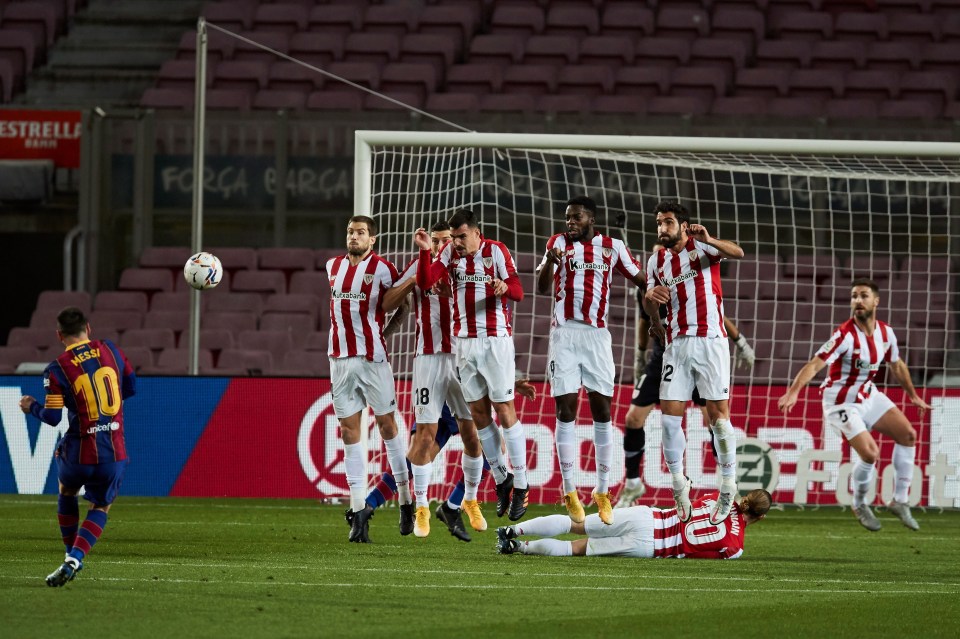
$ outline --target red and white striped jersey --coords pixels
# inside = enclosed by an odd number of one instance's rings
[[[716,502],[717,492],[693,502],[691,518],[685,523],[680,522],[676,508],[666,509],[651,508],[654,518],[654,557],[659,558],[669,557],[707,559],[735,559],[740,557],[743,553],[746,522],[736,502],[728,518],[716,525],[710,523],[709,516]]]
[[[877,319],[872,337],[868,336],[852,318],[842,324],[825,344],[815,354],[830,366],[828,374],[821,386],[822,400],[825,405],[835,405],[847,403],[859,403],[869,396],[874,387],[873,380],[883,362],[895,362],[900,359],[897,339],[891,327]]]
[[[496,297],[493,292],[492,281],[496,279],[506,280],[517,276],[515,265],[507,248],[500,242],[483,237],[479,248],[473,255],[461,258],[454,248],[452,242],[448,242],[439,252],[436,261],[448,270],[454,294],[454,316],[453,335],[462,338],[470,338],[482,336],[512,336],[511,315],[506,296]]]
[[[651,256],[647,264],[647,291],[660,284],[672,290],[666,321],[667,327],[666,333],[668,343],[679,336],[726,337],[723,319],[724,315],[719,265],[722,257],[716,248],[690,237],[680,253],[664,247]]]
[[[563,251],[561,264],[554,274],[554,286],[555,300],[553,324],[559,326],[570,320],[575,320],[601,328],[605,327],[609,301],[612,273],[614,269],[630,280],[640,273],[640,269],[624,243],[620,240],[604,236],[598,232],[590,240],[571,242],[565,233],[554,235],[547,241],[547,252],[557,248]],[[543,268],[548,262],[546,255],[538,268]]]
[[[430,289],[424,290],[415,285],[413,290],[414,304],[414,311],[416,318],[416,355],[424,354],[453,353],[451,334],[453,311],[453,298],[439,296]],[[419,257],[406,267],[396,285],[399,286],[412,279],[415,281]]]
[[[331,289],[329,346],[328,355],[333,358],[342,358],[360,356],[375,362],[387,361],[386,345],[382,333],[385,317],[381,304],[382,293],[392,286],[399,276],[393,264],[371,251],[363,261],[354,267],[346,254],[328,260],[326,267]]]

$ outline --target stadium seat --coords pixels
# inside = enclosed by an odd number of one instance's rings
[[[421,34],[437,35],[451,38],[455,42],[461,43],[469,41],[479,26],[479,13],[474,13],[469,6],[461,5],[426,5],[422,9],[419,19],[418,29]]]
[[[821,99],[826,99],[843,96],[843,72],[835,69],[799,69],[791,72],[788,78],[788,92],[791,97],[807,97]]]
[[[380,111],[385,110],[406,111],[410,108],[422,109],[424,103],[424,99],[420,93],[412,91],[384,90],[381,87],[381,93],[385,96],[391,99],[386,99],[380,95],[368,94],[363,96],[362,105],[364,110],[375,110]]]
[[[19,364],[26,362],[47,362],[52,360],[32,347],[24,346],[9,346],[0,346],[0,374],[13,374]]]
[[[121,344],[121,348],[134,347],[141,347],[154,350],[173,348],[176,346],[176,338],[173,330],[168,328],[142,328],[140,329],[131,329],[124,332]]]
[[[702,38],[694,41],[691,45],[689,63],[691,67],[721,67],[728,76],[732,76],[735,71],[746,66],[748,53],[748,47],[744,42],[734,39]]]
[[[233,348],[235,349],[226,349],[219,354],[215,371],[234,375],[240,371],[252,376],[260,376],[272,373],[273,365],[273,355],[268,351]]]
[[[207,249],[207,251],[217,256],[220,260],[225,271],[232,274],[240,270],[247,269],[252,270],[257,268],[257,255],[255,249],[242,247],[215,247]]]
[[[32,39],[38,45],[34,51],[45,56],[45,50],[53,45],[57,35],[57,22],[55,10],[50,4],[38,2],[13,2],[8,4],[3,8],[2,23],[4,29],[10,29],[29,34]]]
[[[738,96],[747,96],[769,98],[787,95],[789,74],[782,69],[774,68],[739,69],[734,79],[735,91]]]
[[[324,248],[315,250],[315,255],[316,259],[315,264],[317,270],[325,271],[327,261],[335,257],[344,256],[346,252],[344,248],[336,247],[338,248]]]
[[[557,69],[549,65],[514,65],[504,69],[503,82],[501,89],[503,93],[508,93],[538,95],[555,92],[557,79]]]
[[[189,369],[190,356],[189,349],[183,348],[165,349],[159,353],[156,365],[143,367],[140,372],[146,374],[171,375],[186,375]],[[205,349],[200,349],[198,353],[198,364],[201,369],[213,369],[213,360],[211,352]]]
[[[767,108],[768,115],[781,118],[819,118],[823,117],[823,108],[824,98],[809,96],[811,97],[801,97],[792,96],[772,98],[768,101]]]
[[[290,294],[307,294],[315,296],[323,303],[329,299],[330,295],[330,291],[329,278],[326,272],[320,271],[311,272],[307,271],[299,271],[292,274],[290,282]]]
[[[769,67],[793,69],[809,66],[812,57],[813,45],[807,41],[784,40],[762,40],[757,46],[755,57],[756,67],[761,68]]]
[[[200,346],[216,354],[225,349],[232,348],[236,345],[236,340],[232,331],[226,329],[208,328],[201,328],[200,333]],[[182,347],[187,347],[186,333],[182,333],[180,341]]]
[[[277,60],[276,54],[263,48],[265,47],[285,54],[289,53],[290,35],[282,32],[251,31],[240,34],[249,41],[237,40],[233,51],[233,59],[239,61],[252,61],[264,63],[268,65]]]
[[[175,270],[181,270],[189,257],[192,255],[192,251],[187,247],[174,246],[176,247],[148,247],[144,249],[139,258],[139,266],[142,268],[165,268]]]
[[[290,247],[280,248],[269,247],[256,250],[259,270],[279,270],[292,273],[299,270],[314,271],[314,250],[305,248],[294,248]]]
[[[182,332],[188,329],[190,322],[190,317],[186,309],[182,311],[151,311],[144,316],[143,328],[148,329],[163,329],[168,328],[178,335]]]
[[[156,87],[178,89],[182,91],[193,91],[195,86],[196,70],[196,63],[192,60],[173,59],[165,61],[161,67],[157,79]],[[207,88],[211,87],[216,74],[217,62],[212,62],[207,66],[206,83]]]
[[[331,62],[342,60],[344,53],[345,34],[335,33],[325,33],[323,37],[317,37],[316,33],[310,32],[296,33],[291,36],[289,51],[290,56],[309,64],[323,68]],[[322,77],[322,74],[310,71],[314,75]],[[295,64],[285,61],[281,61],[288,64]],[[275,65],[282,62],[274,62]]]
[[[232,58],[238,39],[219,32],[212,30],[208,34],[208,60],[213,63]],[[177,59],[196,60],[196,30],[191,30],[181,36],[177,52]]]
[[[305,351],[314,352],[320,352],[327,353],[329,346],[329,333],[326,331],[315,331],[308,334],[303,347]]]
[[[460,41],[442,35],[426,33],[411,33],[402,38],[400,48],[400,61],[406,63],[414,63],[431,64],[437,69],[439,78],[447,68],[451,66],[460,55],[462,48]]]
[[[346,36],[344,47],[344,61],[349,62],[369,62],[382,65],[388,62],[394,62],[399,59],[400,45],[400,36],[382,33],[352,33]]]
[[[568,65],[560,68],[558,72],[556,89],[558,93],[566,95],[575,94],[585,96],[593,96],[601,94],[609,94],[613,92],[615,81],[614,73],[610,68],[599,65]]]
[[[148,348],[141,346],[121,346],[123,351],[135,372],[139,372],[144,368],[153,366],[154,360],[152,351]]]
[[[851,41],[823,41],[813,43],[810,65],[817,69],[838,69],[846,71],[864,67],[865,62],[865,48],[862,42]]]
[[[711,23],[711,35],[716,38],[730,38],[740,40],[748,49],[752,50],[755,43],[760,41],[766,36],[766,25],[764,13],[756,9],[735,7],[726,8],[719,4],[715,9]]]
[[[713,100],[710,111],[713,115],[736,117],[749,117],[766,115],[767,110],[766,107],[767,102],[765,98],[754,96],[721,96]]]
[[[253,96],[251,107],[256,110],[274,110],[295,111],[305,109],[307,100],[308,93],[301,90],[284,90],[266,89],[256,92]]]
[[[244,111],[249,110],[252,106],[252,94],[248,91],[244,89],[234,89],[212,88],[206,92],[206,105],[208,109],[237,110]]]
[[[452,93],[468,93],[480,95],[491,93],[497,93],[501,90],[503,73],[502,68],[499,64],[489,63],[472,63],[466,64],[456,64],[448,68],[446,79],[446,91]]]
[[[140,106],[145,108],[160,109],[180,109],[189,110],[193,108],[195,100],[193,89],[177,88],[146,88],[139,102]]]
[[[870,69],[883,70],[904,71],[912,69],[919,69],[920,59],[919,49],[915,44],[907,42],[874,42],[867,45],[866,54],[866,67]]]
[[[824,109],[824,115],[828,118],[846,120],[867,120],[877,119],[879,112],[879,105],[876,101],[866,98],[839,98],[837,99],[830,99],[825,102]]]
[[[257,316],[253,312],[245,311],[206,311],[201,316],[201,328],[229,330],[237,337],[244,330],[256,330],[257,326]]]
[[[574,64],[577,62],[579,45],[575,36],[549,35],[543,35],[533,36],[527,40],[522,59],[523,63],[537,65],[545,64],[559,66]]]
[[[693,116],[704,115],[709,112],[711,99],[698,96],[658,96],[647,99],[647,113],[653,115],[672,115]]]
[[[606,4],[602,10],[600,32],[606,36],[624,36],[635,42],[639,38],[652,36],[655,29],[655,21],[654,12],[648,7],[636,2],[611,2]]]
[[[109,330],[125,331],[129,329],[137,329],[143,326],[144,315],[140,311],[124,310],[95,310],[90,314],[89,321],[91,327],[91,331],[102,329]]]
[[[370,61],[344,61],[331,63],[327,70],[335,76],[375,90],[379,89],[381,65]],[[332,82],[328,79],[325,86],[329,89],[357,92],[346,85]]]
[[[206,4],[203,8],[201,14],[207,21],[216,25],[235,32],[248,30],[252,27],[254,15],[258,5],[252,3],[229,1],[221,1]]]
[[[318,325],[316,317],[306,313],[277,313],[267,312],[261,317],[260,326],[261,331],[277,331],[289,333],[294,348],[301,348],[305,345],[308,335],[317,329]],[[325,303],[324,308],[328,307],[330,303]]]
[[[886,14],[881,12],[868,13],[864,12],[845,12],[836,16],[834,27],[834,37],[843,40],[865,42],[888,39],[888,20]]]
[[[947,71],[955,70],[956,64],[956,60],[960,59],[960,40],[951,42],[942,42],[930,43],[923,46],[919,58],[922,69],[928,71],[940,70]]]
[[[899,80],[899,97],[904,100],[916,100],[929,101],[937,106],[939,111],[943,106],[957,98],[957,74],[943,71],[913,71],[903,73]]]
[[[533,112],[536,108],[536,103],[535,96],[530,94],[516,94],[496,94],[484,95],[480,97],[479,108],[481,112],[486,112],[508,114],[524,114]]]
[[[687,64],[690,57],[690,41],[680,38],[650,37],[637,42],[635,46],[635,62],[639,65],[657,65],[673,68]]]
[[[307,30],[309,21],[309,12],[307,7],[299,4],[291,3],[279,3],[275,4],[260,4],[255,8],[254,22],[254,30],[290,34]]]
[[[360,30],[363,22],[363,6],[359,3],[343,3],[339,4],[325,4],[316,6],[311,9],[309,16],[309,31],[315,38],[317,34],[339,34],[346,35]]]
[[[329,90],[311,92],[308,97],[306,105],[308,110],[323,110],[353,112],[362,110],[364,99],[364,93],[348,87],[347,89],[341,90]]]
[[[941,20],[938,16],[931,14],[901,14],[891,18],[888,25],[889,36],[891,40],[899,42],[911,42],[922,43],[935,42],[940,40],[942,29]]]
[[[579,60],[581,64],[590,65],[604,65],[610,67],[617,67],[632,64],[635,54],[632,38],[624,36],[614,36],[601,35],[584,38],[579,44]]]
[[[672,72],[670,94],[674,96],[700,98],[711,102],[713,98],[726,95],[730,81],[730,77],[723,69],[715,67],[685,67],[676,69]]]
[[[536,111],[549,114],[581,114],[589,112],[591,108],[592,101],[588,94],[550,94],[548,95],[541,95],[536,97]]]
[[[218,89],[227,89],[240,90],[249,93],[266,88],[269,65],[267,61],[253,60],[230,60],[218,63],[216,76],[213,86]]]
[[[665,95],[669,90],[669,84],[670,74],[668,69],[661,67],[624,66],[616,71],[615,84],[616,95],[653,97],[659,95]]]
[[[46,309],[53,310],[57,313],[66,307],[71,306],[77,307],[85,313],[89,313],[91,309],[91,299],[89,293],[82,291],[43,291],[39,294],[36,309]]]
[[[545,19],[543,11],[539,6],[531,5],[517,5],[495,4],[490,22],[491,33],[517,35],[526,38],[544,31]]]
[[[282,364],[273,370],[277,374],[283,376],[324,377],[329,377],[330,373],[329,358],[324,354],[320,354],[304,351],[292,351],[285,354]]]
[[[824,12],[799,11],[782,14],[778,19],[774,20],[773,33],[781,39],[788,40],[816,40],[831,39],[833,35],[833,21],[830,15]]]
[[[270,90],[279,91],[297,91],[303,93],[322,89],[324,85],[324,76],[319,73],[300,64],[282,60],[273,63],[268,69],[267,86]]]
[[[316,318],[318,306],[323,302],[318,296],[311,294],[292,293],[288,294],[282,294],[270,295],[263,306],[262,311],[264,313],[270,312],[275,313],[307,313]]]
[[[687,6],[671,6],[671,4],[664,4],[658,12],[656,22],[656,33],[658,37],[681,38],[692,41],[699,37],[705,37],[709,35],[710,25],[709,15],[704,9]]]
[[[899,74],[883,71],[866,69],[850,71],[844,74],[844,98],[866,98],[881,101],[896,97],[899,92]]]
[[[57,335],[55,326],[45,328],[39,327],[15,327],[10,330],[6,342],[6,346],[31,348],[45,355],[54,355],[62,350],[63,346]]]
[[[131,310],[142,314],[147,312],[148,304],[148,299],[146,294],[140,291],[102,291],[95,296],[94,303],[94,309],[98,311],[111,310]]]
[[[383,66],[380,79],[380,91],[388,94],[395,93],[412,93],[417,95],[419,102],[423,102],[428,95],[436,91],[439,81],[439,74],[435,66],[427,63],[394,63]]]
[[[426,97],[425,108],[428,112],[450,112],[473,113],[479,110],[479,99],[477,94],[471,93],[434,93]]]
[[[381,33],[402,36],[410,32],[416,31],[418,24],[418,13],[407,6],[400,4],[386,4],[382,5],[372,5],[367,7],[364,17],[364,31],[370,33]]]
[[[470,44],[467,59],[470,64],[492,64],[505,66],[521,62],[524,51],[524,39],[518,35],[497,33],[480,35],[474,37]]]
[[[260,292],[247,292],[233,291],[226,295],[220,296],[212,303],[205,304],[205,310],[211,310],[229,312],[245,312],[253,313],[256,317],[261,314],[263,307],[263,297]]]
[[[138,290],[146,293],[163,292],[173,291],[173,280],[170,271],[166,269],[126,268],[121,273],[118,290]]]
[[[576,4],[553,3],[547,10],[545,29],[547,33],[562,36],[569,36],[579,38],[590,35],[598,35],[600,19],[595,7],[588,6],[584,3]]]
[[[256,350],[262,350],[270,352],[276,361],[282,361],[282,355],[295,347],[290,331],[258,330],[240,332],[237,343],[237,349]]]
[[[636,116],[641,116],[646,114],[646,99],[641,95],[603,95],[594,97],[591,106],[591,111],[596,114],[628,114]]]
[[[0,102],[11,102],[15,86],[19,85],[24,73],[15,71],[13,63],[7,59],[0,59]]]

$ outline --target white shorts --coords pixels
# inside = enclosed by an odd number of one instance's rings
[[[598,328],[581,322],[569,321],[564,324],[553,328],[550,333],[549,354],[549,371],[552,397],[578,393],[581,387],[608,397],[613,397],[615,371],[612,350],[612,339],[609,331],[605,328]]]
[[[444,402],[458,419],[472,419],[470,412],[456,376],[456,368],[455,355],[448,353],[419,355],[414,358],[413,369],[413,401],[416,424],[435,424],[439,422]]]
[[[729,399],[730,373],[730,352],[728,339],[724,337],[679,336],[667,344],[664,352],[660,391],[660,400],[690,401],[695,387],[704,400],[713,401]]]
[[[498,337],[484,337],[473,338],[457,338],[457,365],[460,384],[464,398],[468,402],[474,402],[487,397],[493,402],[501,403],[514,400],[515,368],[515,350],[512,336]]]
[[[588,538],[586,552],[587,556],[621,556],[639,558],[652,558],[654,554],[654,518],[648,506],[635,506],[615,511],[613,524],[608,525],[603,523],[597,514],[587,515],[584,524]]]
[[[870,431],[879,419],[888,411],[897,406],[885,394],[875,387],[869,396],[862,403],[852,403],[824,405],[824,420],[827,425],[839,431],[848,441],[861,433]]]
[[[371,362],[363,357],[330,358],[331,383],[333,402],[336,415],[340,420],[363,410],[368,404],[376,416],[384,415],[394,412],[396,408],[396,402],[393,372],[389,362]]]

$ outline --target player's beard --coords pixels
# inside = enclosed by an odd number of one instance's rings
[[[348,246],[348,254],[353,256],[362,257],[369,249],[369,247],[361,247],[358,245],[354,246]]]
[[[570,241],[575,242],[582,241],[587,238],[587,233],[590,227],[584,227],[573,230],[572,231],[569,227],[567,231],[567,236]]]
[[[678,232],[676,235],[672,236],[666,235],[662,235],[658,236],[659,243],[665,247],[677,250],[681,239],[681,233]]]
[[[876,310],[860,309],[855,309],[853,314],[855,318],[861,321],[866,322],[874,319]]]

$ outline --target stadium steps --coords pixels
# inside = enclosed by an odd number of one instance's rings
[[[194,27],[203,4],[202,0],[126,0],[120,3],[101,0],[92,0],[86,9],[77,13],[67,36],[59,40],[49,53],[47,64],[27,77],[26,91],[13,99],[17,103],[71,108],[132,106],[137,104],[144,90],[153,84],[162,63],[174,56],[182,33]]]

